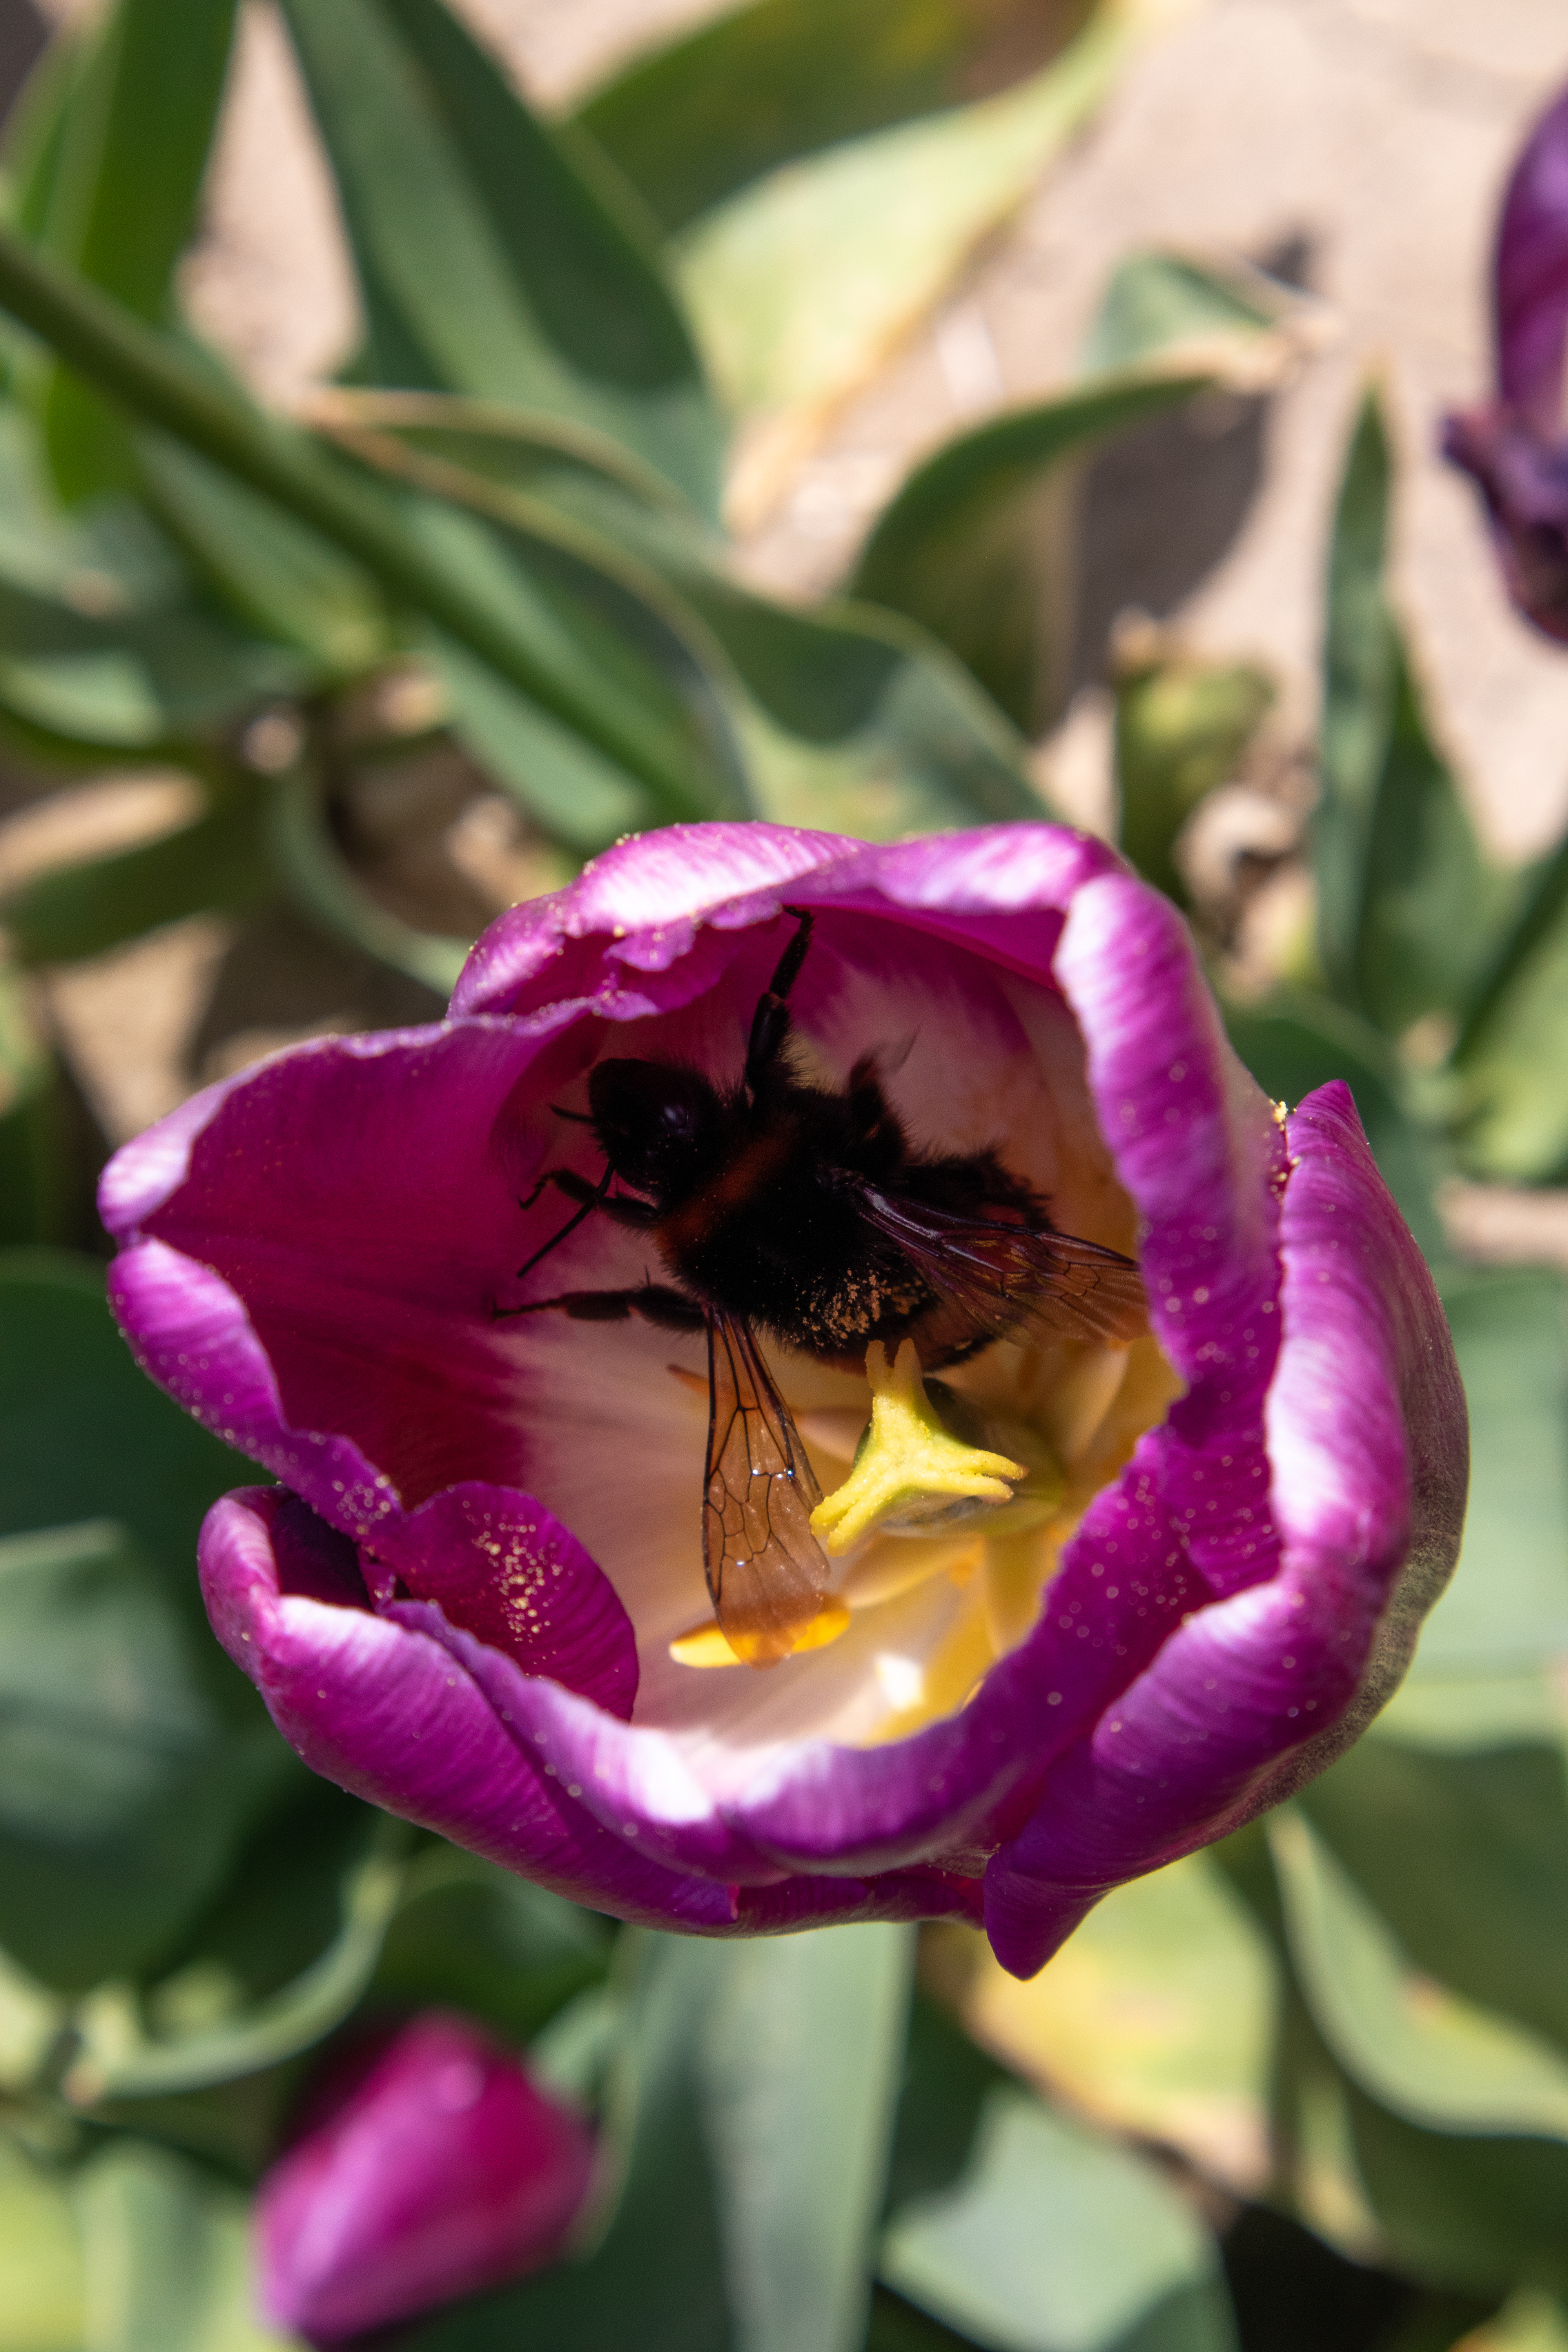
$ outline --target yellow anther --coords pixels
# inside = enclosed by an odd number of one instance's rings
[[[890,1367],[882,1344],[872,1342],[867,1355],[867,1376],[872,1391],[871,1421],[847,1479],[812,1512],[811,1526],[829,1554],[838,1556],[878,1526],[893,1519],[910,1527],[931,1521],[933,1532],[957,1500],[998,1505],[1012,1503],[1015,1485],[1028,1476],[1028,1465],[963,1443],[943,1425],[926,1393],[914,1343],[905,1339]]]

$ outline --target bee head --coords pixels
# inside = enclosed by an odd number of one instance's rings
[[[599,1063],[589,1077],[589,1097],[595,1136],[614,1171],[634,1188],[663,1197],[677,1194],[699,1178],[718,1144],[721,1108],[714,1087],[697,1072],[647,1061],[619,1059]]]

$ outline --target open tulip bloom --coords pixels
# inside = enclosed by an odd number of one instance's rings
[[[1564,417],[1565,352],[1568,349],[1568,96],[1565,91],[1541,119],[1519,156],[1510,181],[1499,226],[1493,280],[1496,389],[1491,404],[1447,417],[1443,433],[1446,454],[1477,480],[1485,501],[1510,596],[1520,611],[1546,635],[1568,643],[1568,423]]]
[[[566,889],[504,915],[477,945],[441,1024],[302,1044],[208,1089],[120,1152],[103,1180],[115,1308],[138,1359],[186,1408],[281,1482],[229,1495],[207,1517],[199,1563],[212,1623],[307,1763],[357,1793],[604,1912],[694,1934],[753,1934],[865,1917],[982,1920],[1005,1966],[1031,1973],[1109,1888],[1223,1834],[1323,1769],[1389,1695],[1457,1551],[1468,1470],[1464,1399],[1430,1276],[1379,1178],[1345,1088],[1325,1087],[1289,1114],[1265,1098],[1230,1051],[1181,918],[1101,844],[1040,824],[882,847],[747,823],[667,830],[619,845]],[[772,1632],[717,1609],[703,1561],[710,1405],[704,1312],[625,1312],[631,1290],[683,1291],[605,1136],[608,1093],[670,1085],[742,1106],[769,989],[809,933],[787,976],[790,1081],[846,1096],[858,1064],[919,1150],[982,1157],[1104,1276],[1116,1313],[954,1344],[803,1349],[752,1324],[753,1394],[778,1399],[785,1450],[763,1465],[818,1547],[819,1580]],[[799,1170],[775,1202],[803,1297],[816,1293]],[[541,1303],[609,1292],[622,1304],[575,1311]]]

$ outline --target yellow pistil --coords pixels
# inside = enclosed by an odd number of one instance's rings
[[[911,1528],[952,1519],[953,1503],[1012,1504],[1015,1486],[1027,1478],[1030,1465],[967,1444],[945,1428],[926,1393],[914,1343],[906,1339],[890,1366],[882,1344],[873,1342],[867,1352],[867,1375],[872,1392],[871,1420],[847,1479],[813,1510],[811,1526],[829,1555],[840,1556],[872,1529],[891,1520]]]

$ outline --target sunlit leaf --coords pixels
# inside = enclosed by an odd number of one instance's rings
[[[0,2352],[81,2352],[84,2313],[81,2244],[65,2176],[11,2139],[0,2137]]]
[[[1444,1278],[1444,1300],[1469,1403],[1472,1448],[1471,1480],[1460,1566],[1424,1628],[1417,1671],[1420,1675],[1500,1673],[1568,1652],[1568,1339],[1563,1275],[1552,1269],[1478,1271]]]
[[[1193,2209],[1149,2160],[1087,2129],[1019,2088],[997,2087],[988,2095],[967,2168],[953,2188],[908,2203],[895,2214],[885,2238],[880,2274],[898,2292],[995,2352],[1234,2352],[1236,2339],[1213,2240]]]
[[[1453,777],[1434,746],[1403,638],[1387,604],[1384,586],[1392,462],[1378,395],[1373,391],[1361,408],[1341,488],[1330,567],[1321,749],[1322,793],[1314,828],[1322,963],[1331,991],[1394,1036],[1426,1014],[1458,1014],[1484,968],[1509,895],[1507,883],[1488,873]]]
[[[437,0],[340,0],[330,9],[291,0],[285,10],[336,175],[370,320],[365,374],[399,386],[433,385],[587,421],[624,441],[710,509],[717,494],[718,434],[682,320],[650,257],[596,173],[593,152],[581,156],[530,113],[490,58]]]
[[[53,257],[111,293],[140,317],[154,320],[163,311],[174,264],[190,236],[226,75],[236,13],[235,0],[117,0],[94,32],[91,56],[65,108],[38,235]],[[132,477],[121,424],[77,377],[58,370],[41,394],[46,438],[57,483],[70,501],[126,484]]]
[[[1234,777],[1237,764],[1276,698],[1269,674],[1250,664],[1223,665],[1177,657],[1158,657],[1121,667],[1116,680],[1115,758],[1120,809],[1119,845],[1141,874],[1182,904],[1187,894],[1173,855],[1177,835],[1207,793]]]
[[[876,608],[836,601],[805,614],[768,603],[730,577],[720,546],[687,527],[646,484],[596,445],[569,444],[529,421],[468,403],[353,394],[324,413],[324,421],[373,465],[432,467],[447,494],[500,520],[552,510],[573,524],[606,563],[615,549],[664,583],[692,631],[710,639],[706,672],[723,695],[747,764],[746,791],[755,814],[880,840],[954,824],[1004,820],[1039,813],[1021,741],[951,656],[904,619]],[[459,709],[459,722],[506,782],[515,752],[501,731],[483,732],[484,712],[470,696]],[[558,772],[535,751],[556,752],[555,740],[521,736],[521,790],[536,795]],[[576,764],[603,791],[603,771]]]
[[[1206,377],[1135,376],[1087,386],[1040,406],[1007,414],[948,444],[916,470],[879,517],[858,562],[851,593],[915,618],[956,654],[1023,732],[1037,733],[1056,716],[1065,693],[1071,650],[1070,575],[1074,549],[1073,492],[1080,463],[1106,438],[1191,397]]]
[[[1184,14],[1184,0],[1115,0],[1102,5],[1057,60],[1014,89],[934,119],[885,131],[769,175],[709,211],[680,240],[679,280],[717,383],[731,407],[742,414],[818,408],[852,390],[935,300],[979,240],[1022,200],[1040,172],[1099,106],[1141,41]]]
[[[1276,1974],[1268,1949],[1242,1906],[1207,1858],[1199,1854],[1120,1888],[1096,1907],[1047,1969],[1027,1982],[1010,1977],[982,1950],[963,1995],[963,2017],[983,2043],[1042,2087],[1051,2085],[1107,2125],[1180,2147],[1208,2173],[1247,2194],[1257,2194],[1268,2178],[1268,2074],[1277,2001]]]
[[[1460,1140],[1468,1162],[1476,1172],[1515,1181],[1560,1181],[1568,1160],[1568,1097],[1558,1079],[1568,1055],[1568,848],[1565,845],[1526,880],[1518,918],[1468,1005],[1453,1059],[1465,1082]]]
[[[626,174],[666,229],[671,231],[766,171],[874,130],[968,101],[1038,67],[1081,25],[1093,0],[1010,0],[979,9],[960,0],[755,0],[637,61],[584,100],[574,118]]]
[[[1418,1974],[1386,1923],[1299,1814],[1273,1816],[1268,1837],[1280,1878],[1292,1954],[1320,2030],[1345,2069],[1385,2108],[1429,2129],[1486,2135],[1525,2134],[1568,2141],[1568,2058],[1540,2034],[1460,1997],[1433,1978]]]
[[[37,1977],[70,1989],[140,1967],[168,1943],[216,1883],[271,1768],[271,1741],[224,1725],[191,1654],[192,1638],[161,1584],[115,1523],[102,1519],[0,1539],[0,1940]]]
[[[218,810],[172,834],[97,861],[50,870],[0,898],[0,919],[20,960],[29,963],[50,963],[89,956],[190,914],[205,910],[247,911],[268,901],[278,887],[266,855],[258,808],[247,802]]]
[[[72,2186],[80,2236],[87,2338],[95,2352],[289,2352],[290,2341],[264,2326],[256,2314],[247,2201],[237,2190],[156,2145],[127,2137],[111,2141],[84,2168]]]

